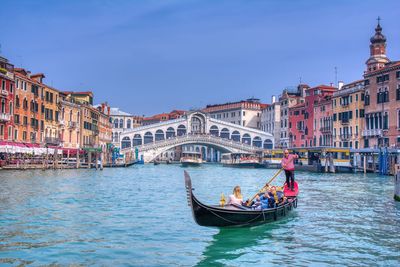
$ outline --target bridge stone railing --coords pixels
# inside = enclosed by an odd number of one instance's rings
[[[138,146],[139,151],[143,152],[151,150],[156,150],[161,148],[166,147],[183,144],[188,142],[192,142],[199,143],[203,142],[207,144],[213,144],[235,149],[252,153],[262,150],[262,148],[253,146],[243,143],[236,142],[230,139],[225,139],[211,135],[192,135],[188,135],[180,136],[173,138],[158,141]]]

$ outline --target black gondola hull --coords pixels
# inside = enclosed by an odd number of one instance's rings
[[[223,207],[206,205],[202,203],[193,195],[190,177],[185,170],[185,181],[189,206],[192,208],[192,212],[195,222],[201,226],[215,227],[238,226],[252,226],[275,221],[287,216],[290,212],[292,210],[297,207],[297,197],[289,198],[286,203],[275,208],[260,210],[253,210],[244,208],[239,208],[229,205]]]

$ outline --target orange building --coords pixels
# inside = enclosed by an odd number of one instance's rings
[[[20,142],[33,143],[40,144],[44,139],[44,107],[43,103],[44,95],[44,85],[31,77],[30,72],[20,68],[14,68],[15,78],[15,110],[14,117],[15,129],[14,140]]]
[[[60,103],[61,111],[59,116],[60,136],[62,143],[64,148],[71,148],[76,149],[80,148],[80,142],[81,136],[80,136],[81,106],[73,101],[70,96],[65,95],[64,93],[60,92],[59,97],[60,95]]]

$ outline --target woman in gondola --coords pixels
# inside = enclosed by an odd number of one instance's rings
[[[233,194],[230,195],[229,198],[228,204],[235,205],[243,205],[243,197],[241,193],[241,189],[240,186],[235,186],[233,190]]]

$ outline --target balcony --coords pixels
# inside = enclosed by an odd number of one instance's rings
[[[332,132],[332,128],[330,127],[321,127],[320,130],[320,132],[325,133],[331,133]]]
[[[9,94],[7,90],[1,90],[1,95],[5,96],[9,96],[7,95]]]
[[[68,127],[71,128],[76,128],[78,126],[77,122],[71,121],[68,122]]]
[[[61,144],[61,140],[60,138],[50,137],[45,137],[45,143],[48,145],[53,145],[57,146]]]
[[[345,118],[347,119],[342,119],[341,122],[343,124],[348,124],[349,123],[349,119]]]
[[[362,135],[364,137],[370,137],[377,136],[379,137],[383,135],[383,133],[382,129],[366,129],[368,130],[363,130]]]
[[[342,134],[341,136],[340,134],[340,139],[343,141],[347,141],[351,139],[352,136],[349,134]]]
[[[0,121],[8,121],[6,122],[10,121],[10,116],[11,118],[10,114],[6,113],[0,113]]]

